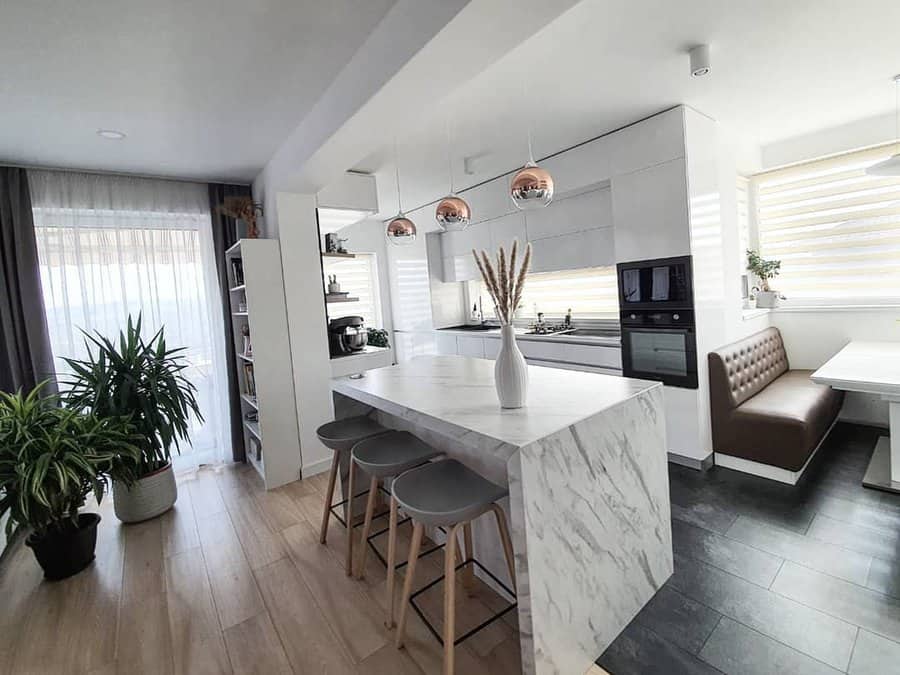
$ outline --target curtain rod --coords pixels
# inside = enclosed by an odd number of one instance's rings
[[[203,184],[220,184],[246,186],[251,187],[253,182],[237,181],[207,180],[192,178],[182,178],[178,177],[113,171],[98,169],[84,169],[57,167],[42,165],[33,165],[5,162],[0,159],[0,166],[29,170],[50,171],[115,176],[119,176],[176,182],[185,182]]]

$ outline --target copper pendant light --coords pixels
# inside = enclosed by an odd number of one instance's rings
[[[395,177],[396,181],[398,204],[398,215],[388,223],[385,234],[388,241],[395,245],[401,246],[410,245],[415,242],[417,235],[417,229],[413,221],[406,217],[402,209],[401,193],[399,173],[399,164],[396,137],[394,143]]]
[[[531,120],[529,120],[527,130],[529,161],[513,177],[510,184],[510,196],[515,206],[520,210],[532,210],[545,207],[552,201],[554,190],[554,182],[550,173],[535,164],[533,154]],[[523,81],[523,96],[527,104],[527,94],[525,87],[527,83]]]
[[[466,229],[470,223],[471,212],[468,203],[454,192],[453,171],[451,153],[452,143],[449,114],[446,126],[447,136],[446,141],[448,170],[450,186],[450,193],[438,203],[435,213],[435,219],[444,231],[461,231]]]

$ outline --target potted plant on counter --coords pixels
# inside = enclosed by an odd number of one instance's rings
[[[188,440],[190,415],[203,420],[195,396],[196,388],[183,374],[188,365],[181,348],[168,349],[162,328],[146,341],[141,337],[141,316],[134,322],[129,315],[126,329],[120,332],[117,343],[100,335],[92,336],[85,333],[88,355],[85,360],[65,359],[75,375],[68,385],[66,400],[70,406],[89,411],[101,418],[129,416],[135,428],[141,452],[135,466],[136,482],[132,485],[113,480],[113,495],[116,516],[123,522],[137,522],[155,517],[170,509],[177,499],[177,488],[171,461],[171,450],[180,450],[180,441]]]
[[[7,538],[17,526],[28,526],[33,530],[26,540],[48,579],[54,580],[68,577],[87,567],[94,558],[97,528],[101,516],[95,513],[78,513],[92,492],[99,504],[106,492],[110,475],[125,485],[134,479],[133,468],[141,452],[133,443],[132,427],[126,418],[102,418],[59,407],[56,397],[39,397],[40,384],[26,396],[21,391],[15,394],[0,393],[0,514],[9,513],[6,529]]]
[[[773,308],[777,306],[780,296],[779,292],[771,289],[769,281],[777,277],[780,272],[781,260],[764,260],[755,250],[747,249],[747,269],[759,279],[760,286],[753,289],[756,294],[756,305],[760,308]]]

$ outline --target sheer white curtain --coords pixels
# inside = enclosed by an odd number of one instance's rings
[[[80,329],[114,337],[123,326],[129,313],[143,316],[145,338],[164,326],[168,346],[181,346],[190,365],[186,374],[198,389],[198,400],[205,422],[193,421],[190,444],[175,461],[176,468],[183,469],[203,463],[219,462],[231,457],[223,319],[218,293],[207,188],[204,184],[58,171],[29,171],[30,184],[47,319],[58,373],[65,374],[68,368],[61,357],[84,357],[85,349]]]

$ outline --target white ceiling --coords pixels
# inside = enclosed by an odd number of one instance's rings
[[[414,102],[414,123],[399,141],[404,207],[418,206],[440,197],[448,188],[444,141],[447,115],[452,118],[455,138],[453,156],[457,188],[469,186],[513,169],[526,160],[526,119],[533,119],[535,156],[544,156],[683,102],[717,119],[737,144],[754,149],[777,140],[891,111],[895,99],[891,77],[900,71],[896,26],[900,24],[900,3],[893,0],[814,0],[806,1],[764,0],[584,0],[467,84],[449,93],[443,101]],[[382,147],[352,168],[378,173],[382,216],[396,213],[391,138],[383,138]],[[690,77],[686,48],[707,41],[712,49],[712,73],[703,79]],[[475,175],[463,175],[462,157],[481,154]],[[527,74],[527,102],[521,81]]]
[[[293,128],[298,124],[392,5],[395,0],[302,0],[158,0],[154,2],[121,3],[110,0],[7,0],[0,14],[0,162],[140,173],[202,179],[251,181]],[[95,135],[99,128],[120,130],[128,134],[124,141],[107,141]]]

